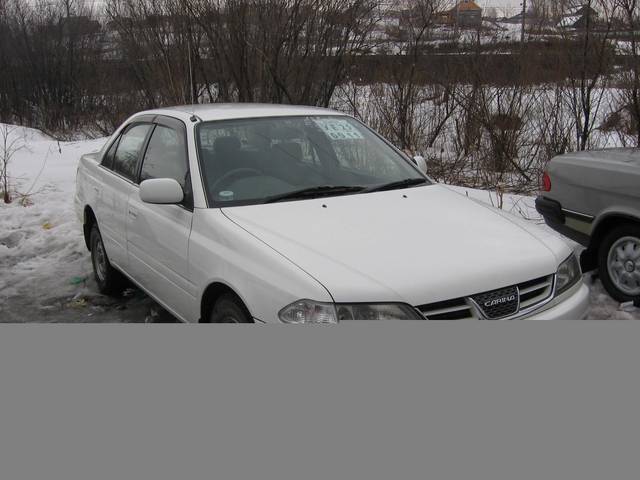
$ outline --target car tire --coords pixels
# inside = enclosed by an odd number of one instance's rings
[[[598,252],[598,272],[604,287],[611,297],[620,302],[628,302],[640,297],[640,282],[636,279],[640,279],[640,225],[626,224],[615,228],[606,235],[600,245]]]
[[[127,285],[126,278],[118,271],[111,266],[98,227],[94,224],[92,228],[90,237],[91,257],[94,274],[95,279],[97,283],[99,292],[106,295],[115,296],[120,295]]]
[[[213,306],[209,318],[209,323],[235,323],[240,324],[253,323],[253,320],[247,309],[241,301],[234,294],[225,294],[220,296]]]

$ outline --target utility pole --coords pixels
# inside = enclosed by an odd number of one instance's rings
[[[522,46],[524,46],[526,37],[526,24],[527,4],[527,0],[522,0],[522,23],[521,42]]]

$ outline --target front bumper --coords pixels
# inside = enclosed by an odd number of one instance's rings
[[[552,302],[550,307],[542,311],[534,312],[531,316],[526,318],[528,320],[582,320],[586,318],[587,313],[589,306],[589,287],[582,281],[568,292]]]

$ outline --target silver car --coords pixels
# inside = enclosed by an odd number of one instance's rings
[[[640,299],[640,149],[611,149],[598,151],[572,153],[553,158],[543,178],[543,191],[536,201],[537,211],[542,214],[547,224],[559,232],[586,247],[581,259],[583,271],[598,270],[603,285],[612,297],[621,302]]]

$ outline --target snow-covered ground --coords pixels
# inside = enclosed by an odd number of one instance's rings
[[[17,138],[19,148],[9,164],[10,175],[17,193],[28,194],[23,203],[19,197],[10,205],[0,204],[0,322],[143,322],[149,318],[170,318],[158,306],[139,291],[131,289],[123,299],[116,301],[98,294],[92,274],[90,258],[84,244],[81,226],[75,215],[73,200],[77,164],[81,155],[100,149],[105,140],[99,140],[59,143],[34,130],[10,127],[12,138]]]
[[[17,192],[26,196],[17,198],[11,205],[0,204],[0,322],[122,322],[175,321],[161,307],[136,289],[128,290],[123,298],[115,300],[99,295],[93,278],[90,259],[84,243],[81,226],[75,215],[73,200],[77,164],[81,155],[100,149],[106,140],[58,142],[36,131],[19,127],[9,127],[20,148],[9,163],[10,177]],[[625,311],[605,293],[599,281],[586,277],[591,290],[590,319],[640,319],[640,310]],[[542,223],[534,207],[532,197],[505,196],[503,209],[537,223]],[[458,189],[467,195],[497,206],[498,200],[494,193],[465,189]]]

